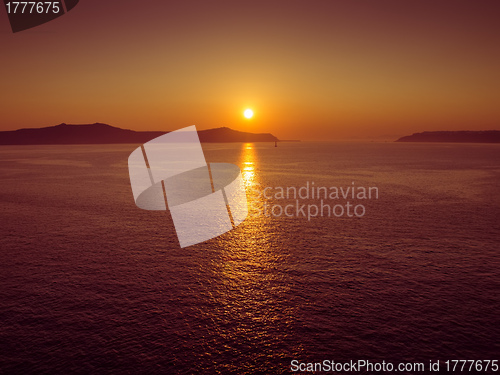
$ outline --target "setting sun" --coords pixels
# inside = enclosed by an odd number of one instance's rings
[[[254,113],[253,112],[251,109],[246,109],[244,112],[244,117],[246,117],[248,119],[252,118]]]

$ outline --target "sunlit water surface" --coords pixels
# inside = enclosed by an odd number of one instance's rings
[[[196,374],[290,373],[290,360],[312,361],[364,359],[394,361],[419,361],[457,359],[498,359],[500,324],[500,245],[500,147],[496,145],[408,144],[384,143],[282,143],[276,149],[273,144],[204,144],[206,161],[238,163],[246,185],[250,214],[246,221],[228,234],[181,250],[169,214],[142,210],[135,207],[128,178],[127,157],[136,145],[48,146],[0,147],[1,204],[0,271],[0,373],[139,373]],[[263,204],[294,203],[260,195],[264,187],[303,187],[307,182],[322,186],[377,186],[380,198],[363,201],[367,213],[362,217],[278,217],[262,215]]]

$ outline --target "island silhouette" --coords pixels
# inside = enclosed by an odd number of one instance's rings
[[[0,132],[0,145],[38,145],[61,144],[106,144],[129,143],[137,143],[142,144],[169,132],[159,131],[136,131],[127,129],[123,129],[106,124],[100,123],[75,125],[62,123],[54,126],[39,128],[27,128],[10,131],[4,131]],[[243,142],[278,142],[280,139],[269,133],[262,133],[258,134],[234,130],[227,127],[222,127],[211,129],[198,131],[199,138],[202,143]]]
[[[440,142],[447,143],[445,142],[460,143],[500,143],[500,131],[496,130],[491,130],[487,131],[427,131],[406,136],[400,138],[395,142]]]

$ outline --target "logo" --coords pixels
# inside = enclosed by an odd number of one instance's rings
[[[12,30],[14,33],[38,26],[45,23],[53,20],[63,15],[73,9],[78,4],[79,0],[40,1],[16,1],[4,0],[4,3]]]
[[[238,165],[226,163],[206,163],[195,125],[165,134],[146,143],[132,152],[128,160],[130,181],[135,202],[138,207],[145,210],[170,210],[179,242],[182,248],[209,240],[229,231],[244,221],[248,214],[245,186]]]

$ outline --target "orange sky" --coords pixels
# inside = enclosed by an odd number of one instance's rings
[[[140,130],[172,130],[194,124],[200,129],[227,126],[243,131],[270,132],[283,139],[321,140],[355,138],[389,139],[423,130],[465,130],[500,129],[500,0],[490,0],[441,2],[431,1],[293,1],[184,1],[175,3],[162,0],[140,1],[82,0],[72,11],[62,17],[33,29],[12,34],[4,8],[0,14],[1,77],[0,106],[0,130],[48,126],[60,123],[83,123],[104,122],[119,127]],[[242,116],[244,108],[252,108],[256,115],[249,121]]]

